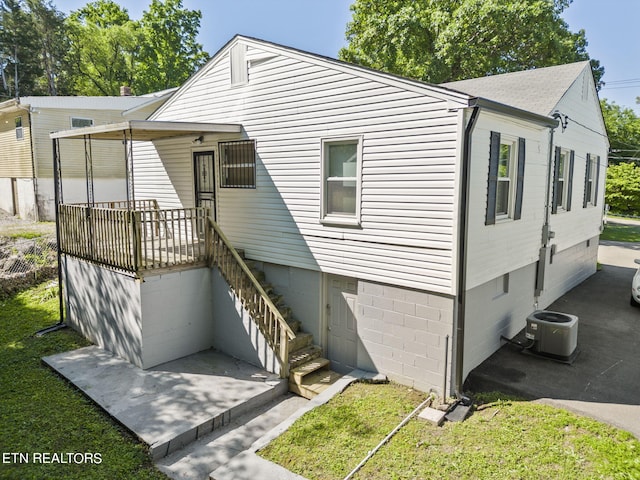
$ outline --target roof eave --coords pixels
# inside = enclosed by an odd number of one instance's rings
[[[552,117],[542,115],[514,107],[481,97],[475,97],[470,102],[470,107],[479,107],[488,110],[522,119],[544,127],[555,128],[559,125],[558,120]]]
[[[98,140],[122,140],[125,136],[131,140],[149,141],[172,137],[221,133],[239,133],[243,130],[241,124],[217,124],[190,122],[133,120],[124,122],[80,128],[50,133],[50,139],[80,139],[86,137]]]

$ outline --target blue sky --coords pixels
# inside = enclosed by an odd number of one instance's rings
[[[214,53],[237,33],[255,37],[334,58],[339,49],[345,45],[344,32],[351,15],[349,9],[352,0],[182,0],[185,8],[201,10],[203,16],[199,40],[210,54]],[[640,105],[635,104],[635,98],[640,95],[640,43],[637,38],[637,21],[640,16],[640,0],[574,0],[573,4],[562,14],[573,32],[585,28],[589,43],[588,50],[591,57],[598,59],[605,68],[604,81],[609,84],[599,93],[601,97],[633,109],[640,115]],[[150,1],[119,0],[120,4],[127,8],[132,18],[139,19]],[[55,6],[66,14],[89,3],[85,0],[54,0]]]

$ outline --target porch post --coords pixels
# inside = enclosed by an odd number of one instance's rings
[[[92,159],[92,150],[91,135],[84,135],[85,164],[86,173],[87,193],[87,203],[89,207],[93,207],[95,203],[94,192],[93,164]]]
[[[63,282],[61,243],[60,206],[63,202],[63,194],[59,143],[59,139],[52,139],[53,153],[54,194],[55,204],[56,237],[57,253],[57,263],[59,308],[59,320],[58,325],[64,324],[64,309],[62,281]]]
[[[135,208],[134,174],[133,157],[133,133],[131,128],[129,128],[127,136],[127,130],[123,130],[123,139],[125,162],[125,173],[127,185],[127,201],[128,205],[132,204]]]

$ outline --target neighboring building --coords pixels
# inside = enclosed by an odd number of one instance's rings
[[[54,205],[52,145],[49,135],[52,131],[98,125],[131,119],[145,119],[171,95],[174,90],[143,96],[94,97],[43,96],[39,97],[29,96],[0,103],[0,208],[23,218],[42,220],[54,220]],[[83,142],[78,141],[66,145],[69,154],[76,154],[73,162],[62,165],[65,190],[65,202],[69,203],[86,201],[86,171]],[[126,195],[124,162],[103,162],[94,166],[96,198],[121,198]],[[108,158],[107,152],[112,151],[111,157],[122,157],[121,148],[113,143],[95,146],[98,150],[103,149],[104,158]]]
[[[459,392],[466,375],[522,328],[532,310],[543,308],[596,271],[596,256],[602,221],[604,184],[608,142],[589,62],[584,62],[437,86],[379,72],[255,39],[236,36],[146,122],[164,128],[175,125],[175,135],[148,134],[135,146],[134,167],[135,200],[154,199],[163,210],[210,206],[217,223],[233,245],[258,264],[337,371],[355,368],[382,372],[394,380],[426,391]],[[191,273],[166,271],[154,276],[135,268],[141,284],[67,255],[69,320],[96,342],[144,367],[211,345],[240,357],[234,341],[248,329],[233,329],[219,307],[230,293],[214,268]],[[145,333],[144,327],[125,342],[106,331],[104,318],[130,318],[129,325],[156,325]],[[137,310],[123,310],[121,297],[130,288]],[[101,292],[87,290],[86,277],[100,278]],[[71,138],[74,132],[61,132],[56,138]],[[116,326],[120,336],[129,326]],[[104,291],[114,292],[104,302]]]

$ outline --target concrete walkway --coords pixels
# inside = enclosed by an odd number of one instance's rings
[[[215,351],[209,350],[147,370],[143,370],[96,346],[92,346],[43,358],[44,362],[72,383],[148,445],[153,458],[157,460],[228,424],[238,417],[285,394],[288,389],[287,382],[263,370]]]
[[[524,353],[517,347],[507,344],[469,374],[466,386],[472,391],[500,390],[572,410],[626,430],[640,438],[640,308],[630,307],[630,288],[636,265],[633,260],[640,257],[640,245],[636,244],[603,241],[598,251],[602,270],[554,302],[548,309],[579,316],[578,345],[580,352],[573,365],[562,364]]]

